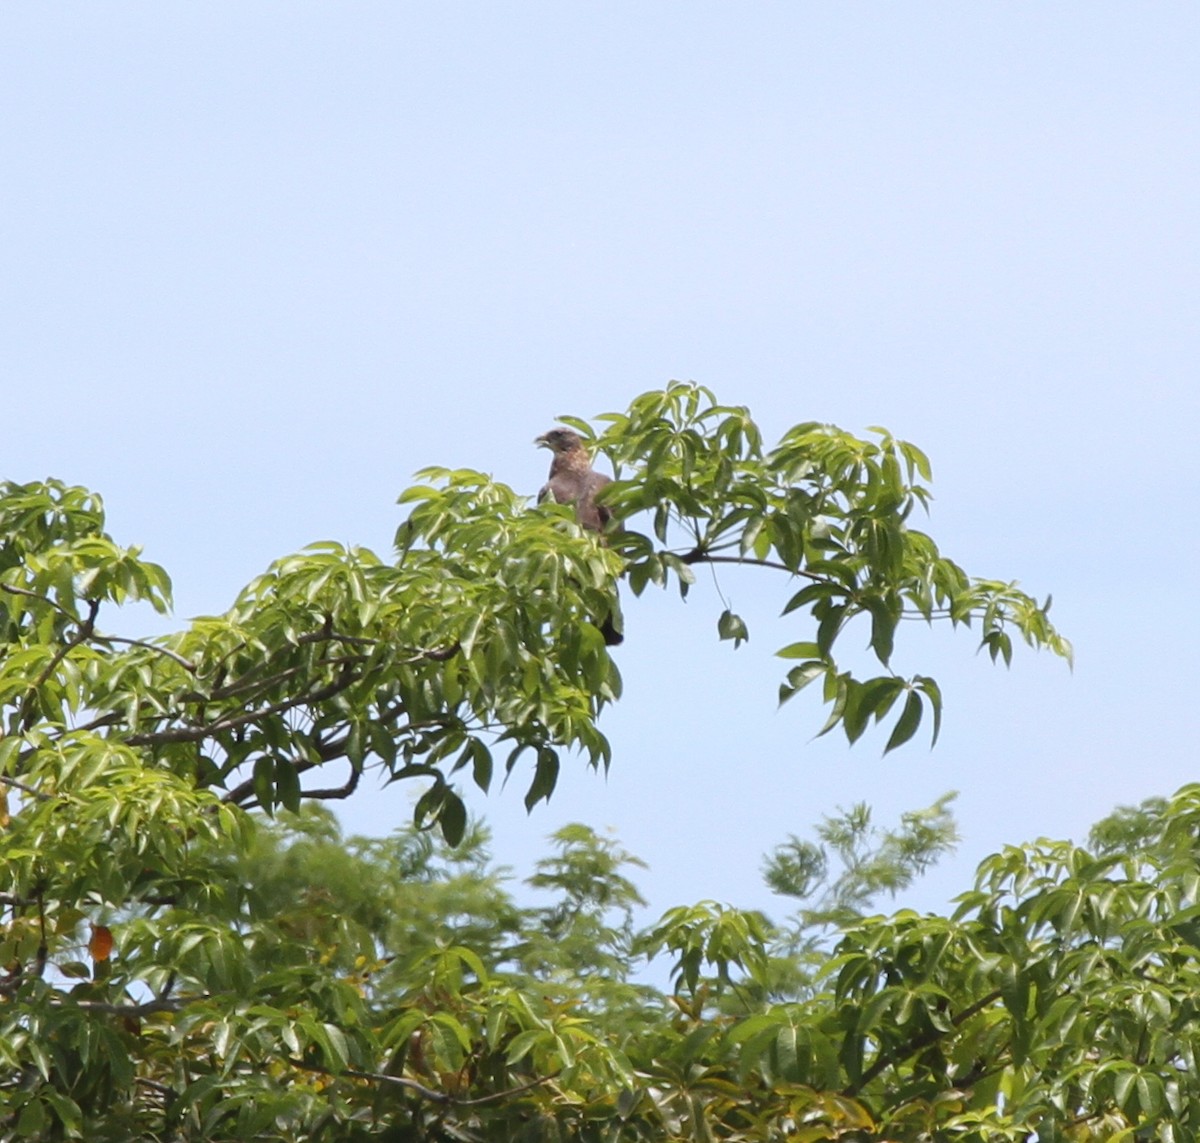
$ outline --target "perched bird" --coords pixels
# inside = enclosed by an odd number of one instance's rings
[[[553,454],[548,480],[538,494],[539,504],[549,498],[560,504],[573,504],[579,525],[588,530],[603,533],[612,518],[612,512],[607,506],[596,502],[596,495],[611,482],[611,478],[592,469],[590,456],[580,436],[568,428],[555,428],[535,438],[536,445],[550,449]],[[610,613],[597,624],[607,646],[619,645],[623,640],[623,635]]]

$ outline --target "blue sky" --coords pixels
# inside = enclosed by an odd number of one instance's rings
[[[958,788],[963,847],[906,900],[932,908],[968,884],[975,862],[998,846],[1043,836],[1079,836],[1115,804],[1167,793],[1196,776],[1197,491],[1193,460],[1200,402],[1200,11],[1193,4],[807,3],[207,3],[51,3],[0,8],[0,309],[6,478],[56,476],[100,490],[115,534],[169,568],[181,617],[220,610],[271,559],[326,537],[387,550],[398,516],[394,498],[421,465],[474,466],[532,494],[547,461],[529,442],[561,413],[594,416],[674,378],[693,379],[752,409],[770,440],[800,420],[887,426],[931,454],[936,484],[930,532],[969,571],[1055,594],[1055,618],[1077,646],[1077,669],[1020,651],[1009,673],[976,656],[971,637],[913,632],[896,666],[937,675],[947,697],[943,740],[880,757],[883,739],[811,741],[822,715],[802,700],[776,711],[777,648],[803,634],[777,615],[788,585],[765,576],[722,576],[722,589],[752,621],[752,642],[735,653],[715,639],[716,592],[627,601],[626,698],[604,718],[616,755],[608,780],[568,767],[553,803],[526,819],[517,786],[472,803],[494,823],[498,856],[526,873],[549,831],[571,819],[611,828],[653,867],[641,880],[655,910],[706,897],[775,908],[757,876],[762,852],[836,807],[867,798],[884,821]],[[409,812],[403,785],[343,807],[349,829],[382,834]]]

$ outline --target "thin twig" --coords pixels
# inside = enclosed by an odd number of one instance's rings
[[[170,1100],[177,1098],[177,1093],[170,1085],[145,1077],[134,1077],[134,1083],[145,1087],[165,1097]]]
[[[339,1071],[331,1069],[290,1056],[285,1056],[285,1061],[298,1069],[332,1077],[347,1076],[352,1078],[369,1080],[403,1088],[411,1091],[428,1101],[445,1105],[456,1101],[446,1093],[435,1091],[416,1081],[400,1076],[364,1071],[347,1067]]]
[[[298,707],[324,701],[337,695],[353,684],[357,679],[350,671],[343,669],[342,677],[317,690],[235,716],[222,719],[204,726],[180,727],[130,736],[125,741],[129,746],[162,745],[167,743],[200,741],[226,731],[232,730]],[[344,668],[353,662],[361,661],[361,657],[357,660],[347,660],[342,664]]]
[[[9,594],[21,596],[40,601],[52,607],[72,622],[76,622],[78,618],[74,613],[46,595],[27,589],[8,584],[0,583],[0,589]]]
[[[742,556],[722,556],[712,554],[709,549],[697,548],[678,557],[682,563],[689,565],[700,563],[716,563],[737,564],[762,567],[808,578],[816,582],[833,582],[826,577],[803,569],[793,569],[780,562]],[[924,620],[949,617],[952,613],[951,608],[931,608],[929,613],[917,610],[907,610],[899,617],[906,620]]]
[[[102,728],[120,722],[122,717],[120,713],[116,712],[109,712],[73,729],[77,732],[86,732]]]
[[[0,907],[27,907],[37,903],[37,899],[21,897],[8,894],[0,894]]]
[[[162,1012],[179,1012],[186,1004],[209,999],[204,994],[192,997],[175,999],[164,997],[137,1004],[120,1004],[89,1000],[66,1000],[56,1003],[54,1007],[64,1008],[71,1007],[100,1014],[137,1018]]]
[[[43,800],[51,800],[53,795],[30,786],[16,779],[4,775],[0,775],[0,782],[10,787],[17,789],[30,796]]]
[[[252,673],[239,677],[236,681],[214,688],[206,695],[197,695],[190,700],[203,703],[223,701],[249,691],[270,689],[276,685],[309,669],[308,664],[300,664],[261,678],[256,678]],[[256,668],[262,664],[255,664]]]
[[[331,631],[323,630],[300,636],[296,641],[298,645],[305,645],[324,642],[340,642],[358,646],[378,646],[383,640],[368,637],[344,635]]]
[[[433,1103],[461,1107],[475,1107],[507,1099],[553,1081],[557,1077],[551,1076],[539,1077],[529,1082],[507,1090],[472,1099],[462,1099],[445,1092],[439,1092],[407,1077],[366,1071],[348,1067],[338,1071],[291,1057],[285,1057],[287,1062],[300,1069],[333,1077],[344,1076],[372,1081],[404,1088]]]
[[[101,603],[99,599],[89,601],[88,615],[81,623],[76,616],[71,618],[80,625],[74,635],[59,647],[47,665],[30,685],[23,700],[19,723],[23,728],[28,729],[33,720],[33,702],[38,690],[50,677],[60,664],[73,649],[88,640],[94,633],[95,621],[100,609]]]
[[[460,651],[462,645],[457,641],[444,648],[415,650],[410,658],[405,661],[406,665],[424,661],[443,662],[447,661]]]
[[[93,637],[97,642],[114,643],[138,647],[156,652],[174,661],[193,675],[199,670],[195,664],[168,648],[141,640],[127,638],[109,635],[94,634]]]

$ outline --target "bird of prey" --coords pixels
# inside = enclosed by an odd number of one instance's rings
[[[549,498],[560,504],[573,504],[580,527],[602,534],[612,518],[612,512],[607,506],[596,502],[597,495],[612,479],[592,469],[590,456],[580,436],[571,430],[559,427],[549,431],[534,439],[536,445],[550,449],[553,455],[547,482],[537,495],[539,504]],[[620,645],[623,635],[610,613],[597,626],[603,635],[606,646]]]

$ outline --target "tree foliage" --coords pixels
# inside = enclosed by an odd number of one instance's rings
[[[517,905],[488,861],[457,787],[521,772],[530,808],[553,792],[564,756],[598,768],[612,760],[599,718],[621,694],[621,677],[590,617],[612,611],[617,586],[691,585],[696,565],[735,563],[778,575],[787,639],[781,701],[818,682],[828,720],[852,742],[887,719],[887,751],[941,722],[941,688],[928,676],[898,677],[889,666],[903,617],[972,627],[993,658],[1010,659],[1014,638],[1070,656],[1042,605],[1011,583],[968,577],[911,519],[929,500],[925,455],[879,430],[865,441],[827,425],[799,424],[768,450],[746,409],[722,406],[702,387],[674,384],[591,426],[568,419],[613,461],[618,478],[605,494],[625,527],[603,538],[577,528],[568,506],[537,506],[479,472],[430,470],[405,494],[394,559],[326,542],[280,560],[248,585],[225,614],[200,618],[171,636],[139,639],[109,634],[109,609],[139,599],[169,609],[166,572],[108,537],[98,496],[58,482],[0,486],[0,908],[0,1133],[28,1139],[1026,1139],[1116,1138],[1152,1127],[1163,1138],[1196,1137],[1193,1032],[1198,790],[1125,817],[1089,849],[1048,843],[995,856],[951,917],[864,916],[867,901],[915,874],[951,840],[937,806],[874,839],[862,817],[826,821],[821,853],[798,842],[774,866],[807,893],[832,853],[846,870],[790,927],[718,902],[680,907],[638,932],[634,857],[581,824],[562,832],[532,879],[554,902],[539,910]],[[373,781],[415,780],[414,827],[385,840],[347,842],[317,803],[353,796],[368,769]],[[671,993],[648,987],[632,971],[642,955],[667,959]],[[875,665],[859,674],[844,665],[848,633],[861,631]],[[716,629],[736,645],[749,637],[746,622],[726,609]]]

